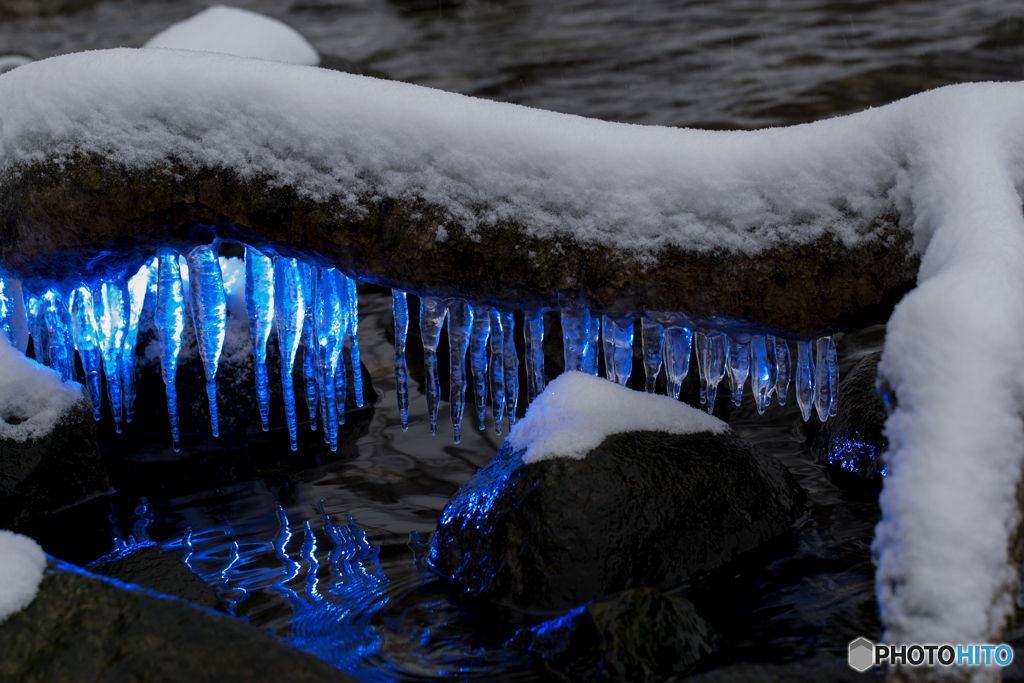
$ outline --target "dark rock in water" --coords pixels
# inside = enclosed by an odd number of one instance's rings
[[[110,489],[110,484],[102,466],[92,405],[87,393],[82,387],[82,399],[60,418],[52,430],[44,436],[21,442],[10,439],[0,439],[0,528],[15,527],[35,517],[75,503],[89,496]]]
[[[116,683],[134,681],[166,681],[224,683],[260,681],[287,681],[291,683],[341,683],[355,680],[312,656],[295,650],[244,622],[170,598],[137,589],[128,589],[115,580],[92,575],[59,561],[51,565],[32,604],[0,625],[0,681],[73,681],[77,683]]]
[[[583,460],[553,459],[525,465],[509,443],[452,498],[439,521],[430,557],[434,567],[473,594],[495,602],[546,609],[571,607],[630,588],[645,587],[667,589],[683,583],[692,573],[722,565],[733,557],[787,531],[800,512],[803,494],[785,467],[769,454],[732,435],[693,434],[680,436],[654,432],[632,432],[609,436]]]
[[[654,589],[645,588],[626,591],[611,598],[576,608],[565,615],[517,633],[511,643],[544,659],[545,665],[572,680],[593,681],[659,681],[673,675],[686,674],[703,657],[714,650],[717,636],[691,603],[685,599],[667,596]]]
[[[885,470],[884,453],[889,445],[882,432],[887,415],[884,402],[876,389],[877,367],[882,353],[876,352],[866,356],[857,363],[840,382],[837,413],[825,422],[813,426],[812,447],[816,457],[828,465],[834,481],[839,485],[855,485],[869,482],[880,484]]]
[[[87,565],[85,569],[90,572],[145,587],[160,593],[177,597],[207,608],[216,609],[222,606],[215,592],[181,560],[152,542],[142,542],[108,554]]]

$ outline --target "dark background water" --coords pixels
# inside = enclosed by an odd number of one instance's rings
[[[950,2],[843,2],[730,0],[725,2],[468,0],[462,3],[421,0],[264,0],[233,3],[280,19],[299,30],[321,53],[353,60],[367,73],[472,95],[620,122],[717,128],[751,128],[799,123],[865,109],[944,84],[976,80],[1017,80],[1024,77],[1024,4],[993,0]],[[216,441],[174,456],[163,434],[151,435],[158,447],[132,452],[103,424],[108,458],[117,474],[117,492],[50,519],[37,533],[49,551],[82,564],[112,549],[115,537],[148,536],[189,562],[215,588],[235,614],[367,680],[457,676],[537,678],[544,665],[501,645],[521,624],[482,615],[417,561],[449,496],[495,453],[503,437],[476,430],[472,407],[468,407],[462,444],[453,445],[447,425],[430,437],[423,394],[412,386],[412,422],[408,433],[400,431],[394,397],[387,294],[361,296],[363,358],[382,397],[334,460],[277,454],[285,465],[272,472],[255,473],[244,468],[245,453],[218,453]],[[810,492],[810,511],[793,533],[724,572],[682,588],[730,643],[707,676],[741,662],[842,662],[847,641],[858,635],[879,636],[869,544],[879,515],[877,504],[837,490],[809,455],[793,404],[758,418],[748,402],[728,416],[734,428],[779,456]],[[80,50],[140,45],[157,31],[202,9],[210,3],[118,0],[46,16],[46,2],[0,0],[0,54],[21,54],[34,59]],[[882,329],[853,334],[840,346],[842,363],[881,345]],[[304,445],[320,437],[304,431]]]

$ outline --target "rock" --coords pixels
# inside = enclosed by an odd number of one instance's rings
[[[163,594],[177,597],[207,608],[217,609],[222,606],[215,592],[179,558],[165,551],[153,542],[142,542],[127,547],[104,556],[87,565],[85,569],[90,572],[147,588]]]
[[[846,652],[833,654],[822,653],[814,657],[790,662],[780,663],[743,662],[721,667],[687,678],[687,683],[858,683],[862,681],[877,681],[881,678],[879,669],[870,669],[860,674],[848,665]]]
[[[526,607],[566,609],[628,588],[647,587],[666,589],[679,585],[695,572],[713,568],[789,529],[801,510],[803,494],[785,467],[770,455],[732,435],[695,434],[678,436],[654,432],[633,432],[609,436],[582,461],[559,458],[524,465],[509,443],[454,496],[440,517],[431,552],[432,565],[470,593],[492,601]]]
[[[837,413],[825,422],[813,426],[812,449],[816,457],[828,465],[833,479],[838,485],[856,486],[868,483],[880,486],[885,468],[884,457],[888,444],[882,432],[887,415],[884,402],[876,389],[877,367],[882,353],[876,352],[866,356],[856,363],[839,384],[839,391]]]
[[[714,651],[717,636],[691,603],[685,599],[667,596],[654,589],[645,588],[625,591],[611,598],[580,607],[561,617],[518,632],[511,642],[544,659],[546,665],[571,680],[594,681],[659,681],[673,675],[686,674],[704,656]]]
[[[0,439],[0,528],[16,527],[33,518],[73,504],[88,496],[110,489],[110,484],[102,464],[91,400],[83,387],[68,384],[81,389],[81,400],[74,404],[57,422],[53,429],[42,437],[19,441],[10,438]]]
[[[99,0],[0,0],[0,20],[8,20],[26,17],[49,16],[72,13],[95,6]]]
[[[260,681],[287,681],[291,683],[343,683],[355,680],[314,657],[294,649],[242,621],[169,598],[160,598],[149,592],[123,588],[110,579],[89,574],[64,562],[52,562],[33,603],[0,625],[0,679],[23,681],[73,681],[77,683],[116,683],[134,681],[166,681],[224,683]]]

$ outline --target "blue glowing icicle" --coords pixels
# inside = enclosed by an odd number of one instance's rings
[[[693,333],[693,346],[699,378],[699,401],[701,405],[706,405],[707,387],[707,379],[705,373],[704,357],[706,338],[706,334],[698,330]]]
[[[600,317],[593,316],[590,321],[589,336],[589,341],[583,364],[583,371],[596,377],[599,376],[599,367],[598,358],[600,351]]]
[[[59,373],[64,381],[72,381],[74,377],[74,346],[70,316],[70,312],[63,296],[56,289],[49,289],[44,295],[43,321],[46,329],[48,347],[47,351],[50,367]]]
[[[281,378],[291,450],[297,450],[297,423],[292,372],[302,333],[307,307],[304,287],[298,261],[293,258],[276,258],[274,266],[274,298],[275,320],[281,357]]]
[[[344,358],[345,338],[356,339],[351,330],[353,315],[357,315],[357,295],[354,281],[338,271],[336,271],[337,292],[341,302],[342,322],[346,331],[340,338],[340,349],[338,363],[336,368],[334,381],[337,421],[339,425],[345,424],[345,407],[347,396],[347,372]],[[350,351],[354,349],[355,355],[350,357],[356,369],[359,369],[358,345],[355,341],[355,346],[350,345]],[[358,377],[361,381],[361,373],[357,372],[353,378],[354,387]]]
[[[272,260],[258,251],[247,246],[245,252],[245,303],[249,321],[252,349],[254,358],[256,391],[263,431],[268,431],[270,402],[269,379],[266,364],[266,346],[270,335],[274,317],[274,268]]]
[[[834,413],[838,390],[838,377],[837,354],[832,336],[826,336],[816,340],[815,386],[814,397],[814,405],[819,417],[820,421],[824,422]]]
[[[562,337],[563,335],[564,363],[565,371],[583,371],[585,359],[590,341],[590,326],[591,318],[588,307],[583,303],[572,298],[560,295]]]
[[[797,402],[805,422],[810,418],[815,394],[815,369],[813,341],[796,341],[798,356],[795,380]]]
[[[661,325],[646,318],[641,318],[642,349],[645,373],[645,392],[655,393],[657,378],[661,368],[663,356],[664,330]]]
[[[713,413],[718,386],[725,374],[726,356],[726,335],[719,333],[705,334],[703,348],[703,356],[704,376],[707,382],[706,397],[706,407],[709,414]]]
[[[454,434],[454,443],[461,442],[461,423],[464,411],[464,402],[466,382],[465,362],[474,318],[474,309],[463,300],[457,299],[448,302],[448,331],[450,354],[450,404],[451,418]]]
[[[742,396],[747,377],[750,371],[750,355],[749,342],[739,342],[727,335],[725,339],[727,348],[727,370],[731,395],[733,401],[736,406],[740,406],[742,402]]]
[[[772,367],[773,363],[770,355],[769,346],[774,347],[774,338],[756,335],[751,337],[750,345],[751,367],[750,371],[752,390],[756,407],[759,414],[763,414],[769,403],[774,386]]]
[[[634,329],[633,320],[627,320],[619,324],[606,316],[602,316],[602,329],[604,337],[604,354],[606,369],[606,378],[621,385],[625,386],[632,372]]]
[[[505,403],[504,352],[504,333],[503,316],[496,309],[489,309],[488,313],[490,333],[490,354],[489,377],[492,411],[496,434],[501,434]]]
[[[155,315],[162,375],[165,382],[168,414],[172,435],[174,450],[179,451],[179,422],[177,404],[176,379],[177,361],[182,346],[185,324],[184,291],[176,254],[163,254],[158,257],[157,292],[157,306]]]
[[[395,344],[394,361],[396,381],[396,393],[402,428],[403,432],[408,430],[409,408],[408,373],[406,358],[406,345],[409,321],[407,293],[393,288],[392,293],[392,303],[394,322],[394,332]]]
[[[544,327],[544,308],[539,310],[526,314],[524,328],[525,358],[527,379],[528,400],[531,404],[543,391],[546,383],[544,353],[543,349]]]
[[[26,351],[30,332],[21,282],[14,278],[0,278],[0,326],[7,335],[13,347],[22,352]]]
[[[441,330],[447,313],[447,309],[443,302],[431,297],[420,296],[420,325],[421,337],[424,349],[424,360],[426,379],[426,391],[428,406],[428,410],[432,434],[436,434],[438,413],[440,401],[440,385],[438,373],[436,352],[440,339]]]
[[[219,424],[217,404],[216,376],[226,333],[226,301],[222,274],[217,255],[217,244],[196,246],[190,249],[186,257],[188,263],[192,316],[197,338],[198,350],[204,366],[213,437],[219,436]]]
[[[109,283],[102,283],[93,289],[94,309],[99,332],[99,345],[103,356],[107,393],[117,434],[121,432],[123,410],[121,376],[121,358],[125,333],[130,320],[130,301],[125,287],[119,286]]]
[[[503,358],[503,369],[505,389],[505,412],[508,418],[510,432],[517,421],[517,410],[519,391],[519,376],[518,372],[519,364],[514,338],[515,325],[513,312],[501,313],[502,324]]]
[[[49,366],[48,350],[49,346],[48,336],[45,323],[45,309],[48,304],[42,298],[29,294],[26,300],[26,309],[30,335],[32,339],[34,352],[36,361],[44,365]]]
[[[347,288],[349,350],[353,376],[353,383],[356,405],[360,407],[364,406],[363,378],[361,368],[361,361],[358,337],[358,295],[356,281],[340,273],[339,274]]]
[[[334,452],[337,448],[339,417],[336,380],[349,319],[348,291],[340,273],[335,268],[321,268],[319,274],[315,303],[318,373],[320,384],[320,414],[325,441]],[[344,406],[343,402],[341,408],[343,414]]]
[[[302,369],[305,399],[309,415],[311,431],[316,431],[319,396],[319,381],[317,375],[317,351],[318,345],[316,337],[315,310],[315,303],[318,276],[318,271],[316,266],[299,261],[297,266],[303,289],[303,298],[306,303],[304,316],[302,322],[301,342],[303,349]]]
[[[488,382],[487,372],[488,368],[487,347],[491,332],[491,325],[488,306],[476,306],[473,312],[473,323],[470,338],[470,356],[474,382],[474,396],[478,419],[478,429],[482,431],[486,426],[486,409]]]
[[[775,392],[779,406],[784,406],[787,400],[792,371],[791,356],[788,341],[780,337],[776,337],[775,341],[776,359],[775,363],[776,367],[776,377]]]
[[[683,327],[668,327],[665,331],[663,358],[666,371],[668,395],[674,399],[678,399],[683,381],[688,374],[693,335],[690,329]]]
[[[140,267],[139,271],[128,281],[129,313],[129,321],[125,333],[121,358],[121,371],[123,406],[126,421],[131,422],[133,417],[136,394],[136,349],[138,337],[139,324],[146,295],[152,281],[155,277],[155,258],[148,263]]]
[[[92,294],[87,287],[81,286],[72,292],[72,300],[71,313],[75,344],[81,358],[85,376],[85,383],[93,404],[95,421],[101,420],[102,385],[102,356],[98,342],[98,327],[95,317]]]

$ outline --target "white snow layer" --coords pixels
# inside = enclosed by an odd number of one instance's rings
[[[48,561],[42,548],[31,538],[6,530],[0,530],[0,624],[10,616],[28,606],[34,600]]]
[[[143,48],[169,48],[229,54],[306,66],[316,66],[319,62],[319,54],[297,31],[277,20],[258,13],[217,4],[190,18],[172,25],[151,38]]]
[[[0,164],[5,168],[82,151],[104,154],[130,168],[143,168],[171,157],[196,166],[232,169],[244,178],[274,178],[313,197],[337,196],[348,210],[358,210],[357,197],[421,198],[443,207],[481,240],[498,220],[515,220],[535,235],[563,235],[579,245],[608,244],[654,258],[664,245],[755,253],[780,244],[805,242],[827,231],[849,245],[865,238],[856,227],[894,208],[924,255],[917,288],[902,300],[890,320],[881,369],[899,402],[887,425],[890,449],[875,545],[877,590],[889,642],[970,643],[996,639],[1012,610],[1017,570],[1009,561],[1009,537],[1021,520],[1016,498],[1024,456],[1024,214],[1024,84],[963,84],[930,91],[887,106],[807,125],[750,132],[711,132],[607,123],[342,73],[208,53],[124,49],[63,56],[22,66],[0,77]]]
[[[26,357],[11,345],[5,334],[0,334],[0,439],[12,439],[20,442],[45,436],[53,429],[59,420],[70,408],[84,397],[83,387],[75,383],[64,383],[57,372]]]
[[[582,459],[610,435],[642,430],[667,432],[673,434],[688,434],[702,432],[721,433],[729,431],[728,425],[719,419],[679,401],[660,395],[638,392],[586,373],[570,371],[553,380],[529,407],[525,415],[512,430],[508,438],[513,450],[527,449],[521,458],[526,464],[559,457]]]

